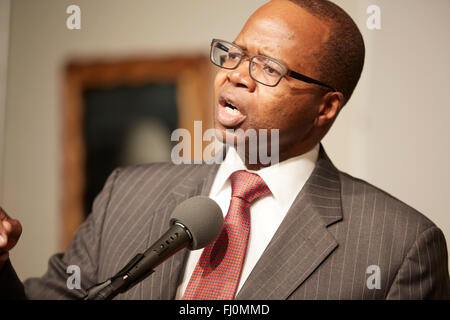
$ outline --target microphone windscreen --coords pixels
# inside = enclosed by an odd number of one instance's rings
[[[179,204],[174,210],[171,216],[170,224],[173,224],[178,221],[188,229],[192,236],[192,241],[189,248],[192,250],[200,249],[206,246],[217,238],[223,226],[223,214],[221,209],[217,203],[208,197],[202,196],[197,196],[188,199]]]

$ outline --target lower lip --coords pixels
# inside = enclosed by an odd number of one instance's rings
[[[225,107],[219,104],[218,107],[217,117],[216,117],[218,122],[222,125],[226,127],[235,127],[242,123],[246,118],[247,117],[241,114],[234,115],[229,113],[225,110]]]

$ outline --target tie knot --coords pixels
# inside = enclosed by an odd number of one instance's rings
[[[270,194],[270,190],[264,181],[259,175],[242,170],[234,172],[230,177],[232,190],[232,197],[237,197],[242,199],[250,203],[265,195]]]

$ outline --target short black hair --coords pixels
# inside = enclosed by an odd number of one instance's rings
[[[342,92],[344,96],[344,104],[349,100],[359,80],[363,68],[365,56],[365,47],[362,35],[356,24],[350,16],[340,7],[328,0],[287,0],[294,3],[328,24],[331,28],[331,33],[329,38],[323,46],[323,50],[315,54],[318,64],[319,80],[336,88]]]

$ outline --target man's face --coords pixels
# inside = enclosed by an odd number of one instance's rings
[[[276,87],[271,87],[258,83],[249,76],[249,62],[246,58],[235,70],[219,69],[214,82],[215,94],[215,127],[224,135],[225,129],[280,129],[280,161],[304,152],[305,142],[309,137],[318,113],[319,102],[323,94],[318,86],[313,85],[285,76]],[[250,18],[234,42],[248,53],[268,56],[275,59],[284,64],[287,68],[304,74],[314,78],[318,76],[313,55],[320,53],[321,46],[327,39],[329,32],[328,26],[296,5],[286,1],[273,1],[258,9]],[[229,113],[230,109],[225,107],[226,102],[232,104],[237,110]]]

